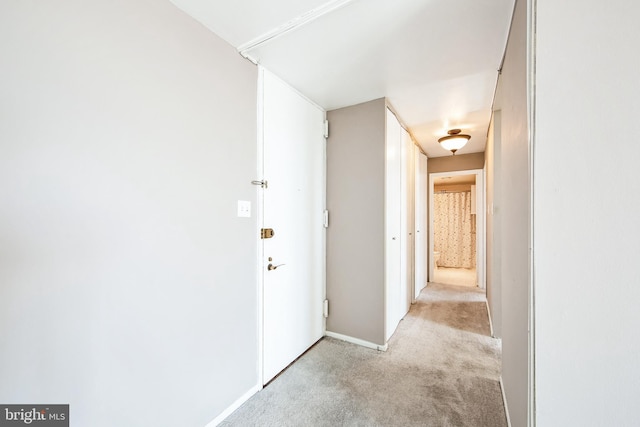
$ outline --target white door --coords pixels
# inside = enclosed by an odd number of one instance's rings
[[[402,253],[402,266],[403,270],[401,286],[401,318],[403,318],[409,310],[413,300],[414,278],[414,232],[415,222],[414,199],[414,162],[413,157],[415,144],[414,145],[410,135],[404,128],[401,129],[402,145],[402,200],[401,205],[402,211],[402,229],[404,242],[401,249]]]
[[[422,289],[426,286],[427,280],[427,239],[428,235],[427,230],[427,157],[423,154],[415,147],[415,165],[416,170],[415,177],[415,220],[416,224],[415,249],[415,283],[414,298],[417,298]]]
[[[389,341],[403,315],[402,310],[402,277],[403,271],[401,261],[403,239],[401,227],[403,213],[402,208],[402,138],[401,127],[393,113],[388,108],[386,121],[387,129],[386,135],[385,206],[385,339]],[[406,282],[406,269],[405,272],[405,284]]]
[[[325,232],[323,221],[325,182],[325,166],[324,111],[301,96],[289,86],[265,70],[263,76],[263,179],[268,182],[263,192],[263,228],[274,230],[273,238],[263,239],[263,383],[269,381],[324,335],[323,303],[325,292],[324,246]]]

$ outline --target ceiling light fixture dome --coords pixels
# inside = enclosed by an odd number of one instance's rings
[[[448,131],[448,136],[443,137],[438,139],[438,142],[446,149],[451,151],[455,156],[455,152],[461,148],[467,143],[471,136],[470,135],[462,134],[460,129],[452,129]]]

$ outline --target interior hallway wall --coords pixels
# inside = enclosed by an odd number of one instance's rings
[[[501,110],[495,110],[490,123],[485,154],[487,199],[486,204],[487,208],[486,227],[486,276],[487,284],[486,291],[492,324],[493,334],[496,338],[502,338],[502,303],[501,280],[501,254],[500,217],[501,203],[500,199],[501,171],[500,153],[501,149]]]
[[[485,153],[470,153],[472,154],[452,155],[441,157],[428,158],[428,167],[429,173],[451,172],[458,171],[480,169],[484,168],[485,158]]]
[[[529,381],[528,371],[529,361],[529,338],[530,234],[530,197],[529,142],[527,80],[527,0],[517,0],[502,72],[498,82],[501,98],[497,102],[501,106],[500,181],[494,181],[499,188],[501,200],[499,225],[501,236],[499,248],[502,302],[501,306],[502,362],[502,378],[512,426],[527,426]]]
[[[427,284],[427,279],[429,262],[428,247],[428,240],[429,232],[427,219],[428,205],[428,189],[427,185],[428,175],[428,158],[416,146],[415,151],[415,168],[416,172],[415,177],[415,214],[416,228],[415,249],[416,253],[415,260],[415,270],[416,268],[414,299],[417,298],[420,292]]]
[[[638,266],[638,242],[640,238],[639,180],[637,174],[640,149],[636,135],[640,113],[640,85],[638,78],[640,35],[637,19],[640,14],[640,3],[621,0],[607,1],[537,0],[535,156],[534,169],[535,221],[534,234],[536,310],[536,398],[537,424],[541,426],[629,426],[638,424],[637,398],[640,388],[639,337],[640,270]]]
[[[384,247],[385,213],[385,123],[386,107],[385,98],[327,112],[330,129],[327,145],[327,203],[330,225],[327,231],[327,297],[330,302],[330,314],[327,320],[327,331],[344,335],[381,345],[385,344],[384,328],[385,254]]]
[[[71,426],[203,426],[257,384],[257,358],[256,219],[236,217],[236,200],[250,200],[255,208],[256,136],[257,69],[216,36],[168,2],[135,0],[54,1],[7,0],[0,3],[0,332],[0,403],[70,403]]]

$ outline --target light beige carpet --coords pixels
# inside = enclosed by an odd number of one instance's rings
[[[473,287],[477,286],[476,269],[474,268],[439,267],[434,269],[434,276],[432,282],[442,284]]]
[[[330,338],[323,339],[263,390],[255,395],[220,425],[227,426],[481,426],[499,427],[507,426],[499,384],[500,362],[500,343],[489,336],[488,319],[483,294],[480,290],[472,288],[430,284],[422,293],[391,339],[388,352],[379,352]]]

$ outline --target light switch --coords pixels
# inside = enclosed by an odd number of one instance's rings
[[[240,217],[244,217],[248,218],[251,217],[251,202],[249,201],[238,200],[237,209],[237,216]]]

